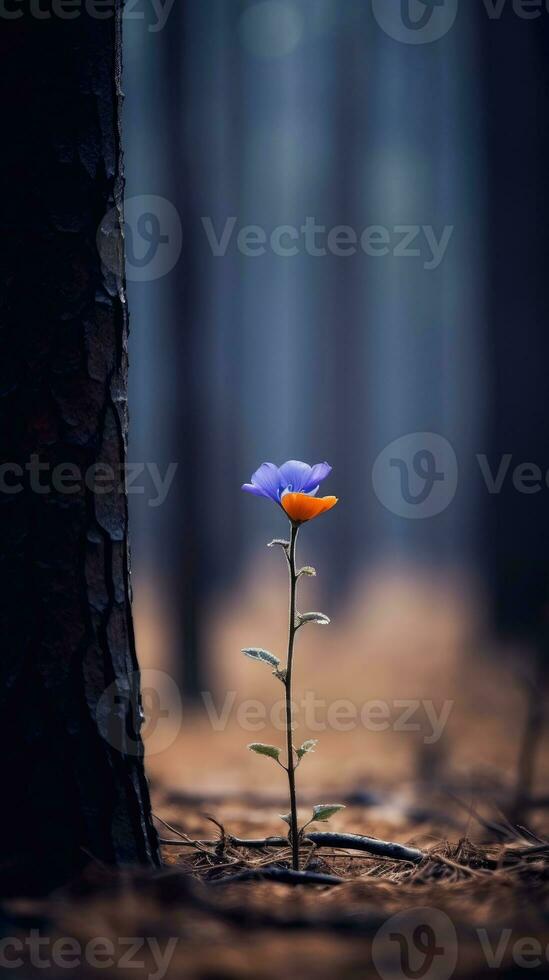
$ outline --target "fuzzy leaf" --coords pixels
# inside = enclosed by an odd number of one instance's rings
[[[283,547],[286,551],[290,546],[290,542],[286,540],[282,539],[273,539],[266,547],[271,548],[278,546]]]
[[[317,573],[315,568],[311,566],[304,566],[298,571],[298,576],[304,575],[310,577],[315,577]]]
[[[273,654],[261,648],[244,648],[241,652],[251,659],[269,664],[276,672],[280,666],[280,660]]]
[[[312,821],[319,822],[325,822],[329,820],[332,815],[345,808],[345,806],[340,804],[318,804],[313,807],[313,812]]]
[[[306,613],[298,613],[298,617],[299,625],[310,623],[315,623],[319,625],[327,625],[330,623],[330,619],[325,614],[318,612],[310,612]]]
[[[302,759],[304,755],[314,751],[315,748],[318,743],[318,739],[310,739],[305,741],[297,751],[298,759]]]
[[[287,814],[279,814],[279,817],[286,823],[291,827],[291,814],[289,813]]]
[[[261,743],[252,743],[247,746],[250,750],[257,754],[266,756],[275,759],[278,763],[281,750],[274,746]]]

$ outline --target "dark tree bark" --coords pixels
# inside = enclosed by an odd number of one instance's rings
[[[517,775],[513,805],[507,815],[517,823],[526,820],[525,810],[532,793],[540,741],[547,724],[547,699],[549,692],[549,511],[545,479],[549,462],[549,388],[547,384],[549,337],[547,330],[547,254],[546,233],[549,205],[546,189],[549,154],[549,131],[546,122],[549,111],[549,26],[546,19],[520,21],[508,11],[498,22],[488,20],[480,9],[484,95],[489,108],[484,121],[489,175],[487,221],[490,243],[487,287],[490,334],[492,416],[490,465],[494,474],[506,456],[512,458],[500,492],[489,496],[484,489],[487,544],[495,623],[503,638],[520,643],[516,670],[524,685],[525,703],[523,730],[517,754]],[[526,464],[539,468],[539,478],[526,484],[527,492],[520,492],[513,480],[514,468]],[[519,70],[508,72],[509,58]]]
[[[489,463],[494,474],[506,456],[513,455],[500,492],[488,495],[484,486],[485,521],[496,623],[503,635],[529,640],[541,647],[546,663],[548,659],[547,630],[549,606],[549,511],[545,478],[549,462],[549,388],[547,384],[549,337],[547,330],[547,252],[546,235],[549,201],[546,191],[549,133],[546,121],[549,110],[549,26],[546,18],[518,21],[510,10],[498,21],[489,20],[479,4],[484,91],[489,109],[483,122],[490,179],[487,183],[488,271],[487,282],[490,356],[492,365],[491,396],[493,403]],[[513,470],[522,463],[540,467],[538,492],[526,483],[527,492],[519,492],[513,481]],[[521,68],[510,77],[507,67],[509,57]]]
[[[71,6],[71,20],[42,0],[40,17],[23,3],[12,4],[13,18],[3,22],[1,48],[4,81],[3,174],[0,360],[0,435],[3,467],[0,471],[0,632],[2,647],[0,718],[4,796],[0,812],[0,888],[4,891],[41,890],[62,881],[92,858],[114,864],[159,862],[144,771],[138,670],[131,617],[126,499],[122,471],[126,453],[127,318],[124,289],[121,225],[122,177],[120,139],[121,2],[113,0],[113,9]]]

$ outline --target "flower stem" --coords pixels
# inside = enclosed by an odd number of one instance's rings
[[[287,767],[290,803],[290,835],[292,851],[292,865],[294,870],[299,870],[299,844],[295,779],[295,768],[293,740],[292,672],[294,643],[297,626],[296,621],[296,592],[297,580],[295,555],[298,526],[292,523],[290,543],[287,554],[289,570],[289,614],[287,662],[285,684],[286,729],[287,745]]]

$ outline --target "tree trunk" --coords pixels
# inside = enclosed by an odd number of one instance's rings
[[[530,641],[548,663],[547,630],[549,603],[549,512],[545,482],[549,436],[549,389],[547,382],[549,339],[547,328],[547,253],[546,236],[549,201],[546,193],[549,131],[544,122],[549,112],[549,19],[522,21],[519,30],[513,17],[503,17],[496,26],[480,8],[484,96],[490,108],[485,120],[488,171],[486,221],[492,245],[488,250],[487,282],[490,366],[491,431],[489,445],[489,465],[494,476],[500,467],[502,478],[498,493],[488,493],[483,482],[481,492],[486,505],[483,517],[496,623],[502,635]],[[528,477],[539,468],[539,478],[515,481],[515,469],[526,464]],[[522,66],[512,79],[507,68],[509,57]]]
[[[126,499],[123,474],[127,428],[127,315],[124,297],[120,129],[121,1],[108,11],[104,5],[48,5],[42,0],[40,10],[13,3],[14,18],[3,22],[1,53],[5,85],[2,168],[4,176],[0,350],[0,435],[3,465],[0,469],[0,633],[2,644],[0,722],[5,796],[0,811],[0,867],[3,892],[42,890],[64,880],[92,858],[114,864],[160,862],[143,765],[139,678],[131,616]]]

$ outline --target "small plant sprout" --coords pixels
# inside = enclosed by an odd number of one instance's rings
[[[326,462],[310,466],[303,462],[291,460],[278,467],[271,463],[263,463],[252,476],[251,483],[241,487],[244,491],[272,500],[284,510],[290,521],[290,539],[274,539],[267,547],[283,549],[289,572],[289,606],[287,660],[284,667],[276,656],[261,648],[246,648],[242,652],[251,659],[264,663],[271,668],[273,675],[285,686],[285,723],[286,745],[285,765],[280,759],[281,748],[254,742],[248,746],[251,751],[271,758],[286,771],[288,779],[290,811],[280,817],[289,825],[289,839],[292,851],[292,865],[294,870],[299,870],[299,842],[305,828],[314,822],[325,822],[344,806],[340,804],[319,804],[314,806],[311,818],[302,828],[298,829],[295,771],[307,755],[315,750],[317,739],[307,739],[298,749],[293,745],[292,680],[294,649],[296,634],[303,627],[310,624],[325,626],[329,624],[329,618],[321,612],[297,612],[297,583],[302,576],[311,577],[317,575],[314,567],[306,566],[298,569],[296,565],[296,544],[300,526],[334,507],[339,499],[333,496],[317,497],[319,485],[331,472],[331,468]]]

